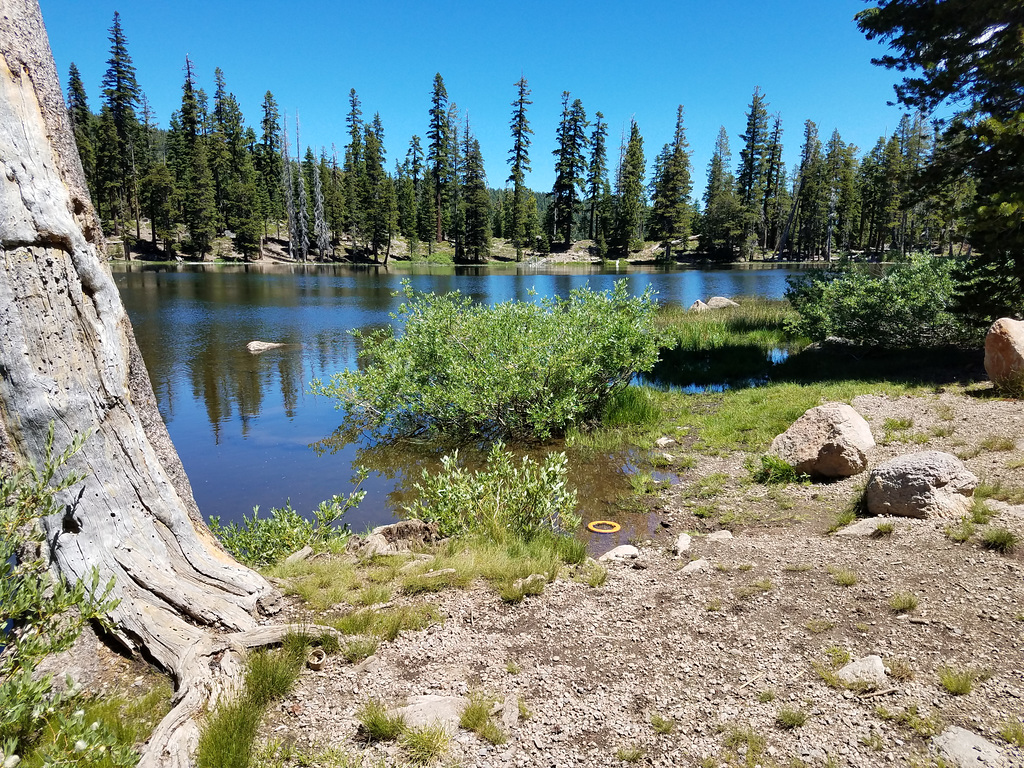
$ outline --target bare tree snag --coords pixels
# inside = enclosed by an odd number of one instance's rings
[[[158,729],[141,766],[188,766],[199,733],[193,716],[214,697],[238,683],[239,654],[248,647],[281,638],[287,627],[259,628],[256,615],[276,612],[279,595],[268,582],[224,553],[201,520],[186,476],[157,410],[153,392],[126,315],[104,259],[102,234],[89,198],[37,0],[0,0],[0,260],[0,463],[33,462],[41,466],[47,428],[54,423],[58,449],[85,433],[89,439],[67,467],[88,477],[65,501],[65,513],[42,521],[52,566],[67,579],[85,578],[95,566],[104,581],[113,576],[119,604],[111,616],[120,642],[147,655],[177,681],[176,707]]]

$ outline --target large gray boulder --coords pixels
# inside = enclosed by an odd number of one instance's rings
[[[893,515],[918,518],[959,518],[969,511],[974,491],[978,484],[978,478],[954,455],[937,451],[926,451],[897,457],[871,470],[866,490],[866,504],[869,513],[875,515]]]
[[[736,302],[724,297],[717,296],[709,298],[706,305],[709,309],[719,309],[739,306],[740,305]]]
[[[998,386],[1024,386],[1024,322],[1002,317],[992,325],[986,336],[984,364],[989,378]]]
[[[862,416],[848,404],[835,402],[825,404],[809,409],[783,433],[777,436],[770,446],[769,453],[787,462],[799,472],[815,477],[830,478],[848,477],[862,472],[867,466],[867,453],[875,444],[870,428]]]

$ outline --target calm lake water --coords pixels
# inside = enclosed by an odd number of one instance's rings
[[[399,265],[389,269],[351,266],[151,265],[113,264],[114,276],[146,362],[161,411],[205,515],[238,521],[257,505],[264,511],[289,502],[305,515],[323,499],[349,493],[355,465],[365,465],[373,471],[363,486],[369,493],[360,507],[345,518],[354,530],[391,521],[423,470],[439,458],[431,451],[398,450],[365,444],[335,446],[331,439],[341,420],[331,401],[308,394],[308,382],[354,365],[357,351],[348,329],[385,325],[400,301],[393,295],[408,278],[416,290],[439,292],[458,290],[482,303],[560,294],[585,285],[599,291],[624,278],[636,294],[652,285],[660,302],[685,305],[714,295],[782,297],[793,268],[738,268],[719,270],[632,268],[624,272],[572,266],[545,268],[461,268]],[[586,516],[616,516],[609,510],[617,495],[628,488],[629,454],[574,467],[573,477],[587,503]],[[245,345],[252,340],[282,342],[288,346],[258,355],[249,354]]]

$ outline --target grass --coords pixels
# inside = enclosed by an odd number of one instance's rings
[[[852,523],[858,518],[866,514],[866,480],[855,488],[854,493],[827,530],[827,533],[832,534]]]
[[[886,659],[885,665],[890,677],[901,682],[909,682],[913,680],[915,676],[914,670],[908,660],[900,657]]]
[[[940,718],[936,715],[923,714],[915,703],[898,712],[892,712],[880,705],[876,707],[874,711],[876,716],[885,721],[894,722],[913,732],[922,738],[930,738],[941,731],[943,724]]]
[[[980,543],[983,548],[1005,554],[1009,554],[1015,551],[1019,540],[1017,536],[1006,528],[993,528],[986,531],[981,538]]]
[[[936,672],[943,687],[950,694],[956,696],[965,695],[971,692],[975,682],[983,681],[991,677],[989,672],[968,667],[958,667],[943,665],[938,668]]]
[[[905,431],[913,427],[914,423],[913,419],[908,418],[904,419],[890,418],[885,418],[882,427],[885,432],[894,432]]]
[[[899,614],[909,612],[915,609],[919,603],[919,598],[912,593],[903,591],[893,594],[889,601],[889,606],[892,612]]]
[[[470,700],[460,718],[460,726],[475,733],[482,739],[496,745],[505,743],[508,737],[493,720],[491,713],[497,700],[480,692],[470,693]]]
[[[784,566],[783,569],[786,572],[791,572],[796,573],[812,571],[814,567],[812,563],[792,563]]]
[[[360,706],[355,716],[359,724],[359,732],[367,742],[393,741],[405,730],[405,722],[403,717],[399,715],[390,715],[386,706],[379,700],[371,699]]]
[[[723,737],[723,746],[728,751],[726,756],[730,761],[744,759],[744,764],[752,768],[762,762],[767,746],[767,742],[764,736],[749,725],[741,726],[733,725],[726,730]]]
[[[592,588],[598,588],[602,586],[607,582],[608,572],[607,568],[595,562],[587,562],[583,567],[580,574],[583,581]]]
[[[425,765],[439,759],[446,753],[451,737],[442,724],[435,724],[426,726],[405,728],[398,738],[406,755],[413,764],[420,765]]]
[[[776,723],[781,729],[790,730],[803,726],[806,722],[808,718],[807,713],[801,710],[788,708],[784,708],[780,709],[776,717]]]
[[[436,607],[432,605],[392,607],[386,610],[362,609],[354,611],[339,617],[328,617],[325,622],[345,635],[364,635],[387,641],[394,640],[401,631],[423,629],[440,621],[441,617]]]
[[[759,466],[755,463],[751,463],[748,468],[754,481],[766,485],[798,483],[807,480],[807,476],[797,472],[793,466],[784,460],[776,456],[768,454],[764,454],[760,457]]]
[[[983,479],[975,489],[974,496],[983,500],[991,498],[1013,504],[1020,504],[1024,503],[1024,487],[1004,485],[1001,480],[991,481]]]
[[[770,579],[765,578],[754,582],[746,586],[737,588],[736,593],[739,598],[748,598],[761,593],[767,593],[775,587]]]
[[[979,445],[984,451],[993,452],[1006,452],[1016,450],[1016,444],[1015,440],[1007,436],[993,435],[988,435],[980,441]]]
[[[890,521],[878,523],[871,535],[872,538],[881,538],[891,536],[895,530],[895,524]]]
[[[722,493],[729,478],[725,473],[713,473],[699,478],[684,489],[684,497],[705,500],[713,498]]]
[[[517,675],[521,672],[521,668],[515,660],[509,659],[506,663],[506,672],[511,675]]]
[[[856,584],[859,579],[858,575],[855,571],[847,569],[831,569],[830,572],[835,583],[840,586],[845,587],[850,587]]]
[[[811,619],[805,623],[805,627],[813,634],[819,634],[829,630],[836,626],[835,622],[825,619]]]
[[[262,650],[250,655],[247,661],[244,689],[241,695],[232,701],[222,704],[206,722],[202,728],[196,758],[197,768],[249,768],[254,752],[254,742],[263,714],[272,702],[288,693],[302,668],[307,655],[311,638],[305,635],[289,634],[283,641],[281,648],[272,651]]]
[[[969,541],[975,535],[975,523],[968,517],[964,517],[955,525],[945,527],[944,531],[944,535],[953,542],[962,543]]]
[[[768,690],[764,690],[758,693],[758,701],[761,703],[767,703],[772,702],[776,698],[776,694],[772,691]]]
[[[623,762],[631,763],[638,763],[645,756],[645,750],[638,746],[629,746],[617,749],[615,754],[617,759]]]
[[[651,725],[655,732],[661,735],[666,735],[671,733],[675,730],[676,726],[675,720],[661,716],[659,713],[653,713],[650,718]]]
[[[1000,730],[1000,734],[1005,741],[1020,748],[1024,748],[1024,723],[1017,721],[1007,721],[1002,726]]]
[[[371,638],[358,638],[350,641],[346,644],[342,652],[345,659],[352,663],[358,663],[375,654],[378,648],[378,640]]]

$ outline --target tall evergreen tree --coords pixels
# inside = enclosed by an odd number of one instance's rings
[[[346,117],[346,124],[349,135],[349,142],[345,149],[344,170],[346,211],[348,217],[347,226],[355,240],[357,233],[364,229],[364,220],[361,202],[364,183],[365,165],[363,146],[363,127],[361,107],[356,91],[353,87],[349,93],[349,111]]]
[[[295,117],[296,141],[296,152],[295,215],[297,227],[296,235],[298,247],[298,255],[304,263],[308,260],[309,237],[310,228],[309,223],[309,202],[303,170],[299,161],[301,155],[300,128],[299,115],[297,110]]]
[[[645,160],[643,150],[643,140],[637,124],[634,119],[631,124],[629,139],[624,151],[619,173],[618,201],[616,227],[616,246],[620,253],[628,255],[629,250],[641,247],[644,239],[643,231],[645,206],[643,193],[644,187]]]
[[[740,152],[740,164],[737,176],[737,191],[742,209],[744,238],[741,247],[741,256],[745,259],[751,258],[764,227],[764,201],[767,185],[769,144],[767,102],[759,87],[755,87],[747,114],[746,131],[740,138],[745,142]]]
[[[264,222],[264,236],[270,235],[267,223],[272,218],[276,223],[278,237],[280,234],[280,219],[285,216],[283,188],[281,182],[282,172],[280,112],[273,94],[267,90],[262,103],[261,136],[255,159],[255,165],[267,204]]]
[[[708,173],[704,196],[704,209],[701,218],[700,249],[710,258],[721,260],[732,260],[741,230],[741,206],[736,191],[735,180],[729,169],[731,158],[728,137],[725,128],[721,126],[716,142],[714,151],[708,167]]]
[[[451,180],[454,172],[453,159],[452,125],[449,118],[448,107],[448,96],[442,76],[438,72],[434,77],[429,116],[427,162],[431,169],[431,176],[435,222],[434,239],[438,242],[443,242],[445,235],[444,223],[447,217],[451,196]]]
[[[69,69],[67,101],[68,113],[86,180],[91,187],[96,188],[96,153],[93,135],[93,117],[89,109],[86,92],[77,66],[72,62]],[[99,202],[94,196],[93,201],[95,206]]]
[[[116,181],[113,216],[115,232],[119,232],[120,218],[134,215],[138,235],[139,221],[138,198],[138,176],[135,153],[135,144],[138,133],[138,122],[135,109],[138,105],[141,91],[136,78],[136,71],[128,51],[119,13],[115,12],[112,25],[109,30],[110,54],[102,82],[105,105],[109,111],[116,135],[116,144],[111,150],[110,159],[117,165],[107,173]]]
[[[522,250],[527,241],[524,229],[525,213],[525,201],[528,191],[525,186],[525,174],[531,171],[529,156],[529,149],[533,132],[529,125],[526,114],[526,107],[532,104],[529,87],[524,76],[515,85],[517,92],[516,100],[512,104],[513,110],[511,122],[513,145],[509,153],[510,174],[507,180],[513,185],[510,214],[510,223],[508,237],[516,248],[517,261],[522,260]]]
[[[607,183],[607,150],[606,146],[607,128],[603,113],[599,111],[595,113],[594,127],[589,139],[591,151],[590,159],[588,163],[586,184],[589,203],[589,214],[588,235],[589,239],[597,241],[598,237],[599,211],[600,201],[604,188]],[[603,231],[600,236],[607,238],[609,232]]]
[[[331,242],[326,213],[324,186],[321,170],[326,165],[325,152],[322,152],[321,162],[314,167],[313,180],[314,234],[319,260],[324,260],[331,252]]]
[[[673,241],[680,241],[684,247],[689,236],[692,210],[689,199],[692,187],[690,156],[683,119],[683,105],[677,107],[677,119],[672,141],[664,146],[656,161],[652,189],[651,234],[661,239],[664,247],[664,259],[670,260]]]
[[[194,71],[190,59],[186,56],[185,77],[180,117],[183,145],[183,178],[179,179],[178,190],[181,196],[182,217],[189,231],[191,249],[202,257],[210,251],[215,232],[216,214],[213,177],[209,167],[206,143],[202,134],[202,128],[205,118],[195,85]]]
[[[782,129],[781,116],[777,114],[773,116],[772,127],[769,134],[766,164],[764,205],[762,216],[764,223],[761,245],[763,249],[774,249],[777,245],[783,219],[788,203],[786,166],[783,160]]]
[[[464,240],[464,248],[467,259],[477,262],[484,262],[489,254],[491,236],[490,196],[487,187],[483,161],[478,140],[471,133],[467,120],[465,132],[462,169]]]
[[[566,91],[562,95],[562,117],[556,135],[557,147],[553,152],[556,158],[554,184],[552,194],[552,207],[554,215],[554,225],[553,238],[560,236],[566,250],[571,246],[574,222],[581,205],[580,191],[584,184],[584,173],[586,169],[586,152],[588,145],[586,130],[588,124],[582,102],[577,98],[569,105],[570,92]]]
[[[378,260],[381,246],[389,247],[397,221],[397,202],[393,184],[386,170],[386,160],[383,142],[383,127],[378,113],[371,124],[364,125],[364,136],[363,140],[365,169],[362,205],[364,211],[367,230],[366,234],[374,259]]]

